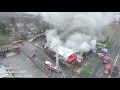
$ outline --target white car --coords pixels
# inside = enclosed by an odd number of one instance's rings
[[[97,49],[94,49],[92,50],[94,54],[95,53],[97,52]]]
[[[47,68],[55,72],[59,73],[61,71],[58,69],[57,68],[54,64],[49,61],[45,61],[44,64]]]
[[[102,52],[107,53],[108,53],[108,49],[105,48],[101,50]]]
[[[37,43],[35,43],[35,46],[39,47],[39,44]]]
[[[99,58],[103,58],[105,55],[103,53],[99,53],[97,54]]]
[[[29,42],[32,42],[33,40],[34,39],[30,39]]]
[[[31,42],[32,42],[38,38],[34,37],[33,38],[28,41]]]

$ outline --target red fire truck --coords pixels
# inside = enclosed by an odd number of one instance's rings
[[[71,54],[73,55],[69,56],[66,62],[69,64],[74,63],[72,62],[76,61],[80,64],[83,60],[83,57],[78,55],[79,54]]]
[[[106,64],[110,62],[110,56],[111,55],[107,54],[103,57],[103,62]]]
[[[105,68],[104,73],[108,75],[110,74],[112,70],[112,66],[110,64],[106,64]]]
[[[72,54],[74,55],[69,56],[66,62],[69,64],[70,64],[76,60],[77,59],[77,55],[76,54]]]
[[[16,41],[12,42],[14,48],[16,53],[19,54],[20,53],[20,49],[23,45],[23,41],[21,40]]]
[[[60,73],[60,71],[54,64],[49,61],[45,61],[44,64],[45,68],[46,67],[52,71],[57,72],[55,73]]]
[[[16,41],[12,42],[13,45],[16,45],[21,44],[23,47],[23,41],[21,40]]]

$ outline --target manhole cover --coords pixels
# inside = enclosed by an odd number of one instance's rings
[[[117,76],[119,73],[118,67],[115,66],[113,69],[113,71],[111,75],[113,77]]]

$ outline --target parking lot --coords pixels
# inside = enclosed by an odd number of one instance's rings
[[[0,64],[1,63],[5,64],[18,71],[19,72],[21,73],[17,74],[19,75],[15,77],[29,78],[47,78],[47,76],[37,67],[29,60],[27,58],[22,52],[20,55],[15,55],[8,58],[6,58],[2,60],[0,60]]]

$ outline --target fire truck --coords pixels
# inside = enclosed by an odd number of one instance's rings
[[[55,54],[56,54],[54,51],[47,47],[44,47],[44,50],[51,58],[55,58]]]
[[[20,49],[23,45],[23,41],[21,40],[16,41],[12,42],[13,48],[14,48],[16,53],[19,54],[20,53]]]
[[[104,73],[108,75],[110,74],[112,70],[112,66],[110,64],[106,64],[105,68]]]
[[[83,60],[83,57],[75,53],[73,53],[66,55],[66,57],[64,57],[64,56],[59,54],[58,56],[61,63],[62,62],[64,64],[69,66],[70,65],[74,63],[75,62],[79,64],[81,64]],[[44,47],[45,52],[52,58],[55,58],[56,56],[56,52],[51,49],[48,47]]]
[[[69,64],[71,64],[75,61],[79,63],[79,64],[83,61],[83,57],[78,55],[79,54],[73,54],[69,56],[66,62]]]
[[[59,73],[60,73],[60,69],[57,68],[54,64],[49,61],[45,61],[44,64],[44,66],[54,72]]]
[[[111,55],[107,54],[103,57],[103,63],[108,64],[106,63],[110,63],[110,56]]]
[[[23,46],[23,41],[21,40],[16,41],[12,42],[13,45],[18,45],[19,44]]]

